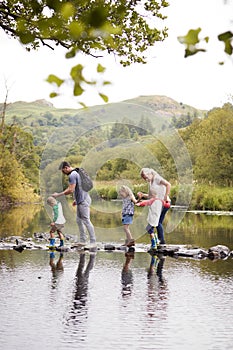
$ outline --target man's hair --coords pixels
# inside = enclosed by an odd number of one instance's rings
[[[64,161],[60,164],[59,169],[60,170],[61,170],[65,168],[66,167],[70,167],[70,163],[66,161]]]

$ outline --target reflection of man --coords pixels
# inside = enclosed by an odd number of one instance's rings
[[[77,206],[77,223],[79,228],[80,234],[80,243],[84,245],[86,244],[86,235],[85,228],[88,231],[90,239],[90,245],[96,245],[96,239],[95,234],[94,227],[90,219],[90,212],[91,198],[88,192],[84,191],[82,188],[81,180],[80,176],[76,170],[72,167],[70,165],[68,162],[65,161],[60,164],[59,169],[64,174],[68,175],[69,181],[69,185],[64,191],[59,193],[55,192],[52,196],[56,198],[64,195],[68,195],[74,193],[75,200],[73,204]]]
[[[131,294],[131,290],[133,283],[133,276],[131,268],[130,270],[130,265],[133,258],[134,260],[134,252],[128,252],[126,253],[125,254],[125,262],[123,266],[122,273],[122,296],[128,295]]]
[[[78,268],[76,272],[75,294],[74,301],[75,301],[74,306],[76,309],[80,307],[80,305],[85,305],[87,300],[88,284],[89,274],[92,269],[93,269],[95,260],[96,253],[91,253],[89,256],[89,261],[85,269],[85,265],[86,253],[80,253],[80,258]]]

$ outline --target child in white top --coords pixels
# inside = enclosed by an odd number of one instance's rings
[[[50,225],[51,226],[50,233],[50,246],[55,246],[55,233],[57,230],[57,233],[60,239],[60,242],[59,247],[64,246],[64,236],[62,232],[63,228],[64,230],[64,225],[66,221],[64,215],[63,216],[63,211],[61,203],[57,201],[54,197],[50,196],[52,197],[48,197],[47,202],[47,204],[51,206],[53,210],[53,220]]]

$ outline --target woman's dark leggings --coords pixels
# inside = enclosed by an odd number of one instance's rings
[[[158,238],[160,242],[160,244],[165,244],[164,232],[162,222],[163,224],[164,219],[166,214],[169,209],[170,208],[167,208],[163,207],[159,220],[159,223],[157,227],[156,228],[158,236]]]

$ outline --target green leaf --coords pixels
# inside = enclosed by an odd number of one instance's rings
[[[86,104],[82,102],[79,102],[79,103],[82,107],[87,108]]]
[[[204,52],[207,50],[203,49],[199,49],[193,48],[192,50],[186,49],[185,52],[185,58],[190,56],[194,55],[199,52]]]
[[[104,67],[100,64],[98,64],[97,69],[98,74],[99,73],[102,73],[107,69]]]
[[[198,37],[199,33],[201,32],[201,28],[199,28],[195,30],[194,29],[190,29],[186,35],[187,36],[179,36],[178,39],[181,44],[186,44],[187,46],[192,45],[196,46],[195,45],[200,42],[200,41]]]
[[[104,80],[103,85],[110,85],[113,84],[109,81],[105,81]]]
[[[75,83],[74,85],[74,89],[73,90],[74,96],[80,96],[84,91],[79,83]]]
[[[61,13],[63,17],[63,18],[68,19],[73,16],[74,16],[75,10],[74,6],[69,2],[68,2],[64,4],[63,4],[61,8]]]
[[[74,82],[79,83],[81,81],[85,81],[85,79],[83,77],[82,72],[84,67],[82,66],[84,65],[79,64],[75,66],[71,69],[70,75],[74,81]]]
[[[72,21],[69,26],[70,33],[71,37],[75,40],[79,39],[83,32],[84,31],[84,27],[80,22],[76,21]]]
[[[219,35],[218,36],[218,40],[224,42],[225,46],[224,50],[227,54],[232,55],[233,51],[232,43],[233,33],[229,31],[223,33]]]
[[[76,51],[73,47],[69,52],[67,52],[65,56],[67,59],[75,57],[76,53]]]
[[[53,92],[51,93],[50,93],[49,97],[50,95],[50,99],[51,98],[57,97],[59,95],[57,93]]]
[[[94,8],[90,11],[89,18],[89,23],[92,27],[97,28],[98,28],[104,25],[104,24],[107,20],[107,12],[106,7],[105,9],[102,5],[98,5],[100,6]]]
[[[105,102],[107,103],[108,101],[108,96],[105,95],[101,93],[99,93],[99,95],[104,101]]]
[[[57,85],[59,87],[63,84],[64,80],[63,80],[58,77],[54,75],[49,75],[47,79],[46,80],[47,82],[52,84],[53,83]]]
[[[20,40],[22,44],[28,44],[34,41],[35,37],[29,32],[24,32],[23,34],[21,31],[20,36]]]

